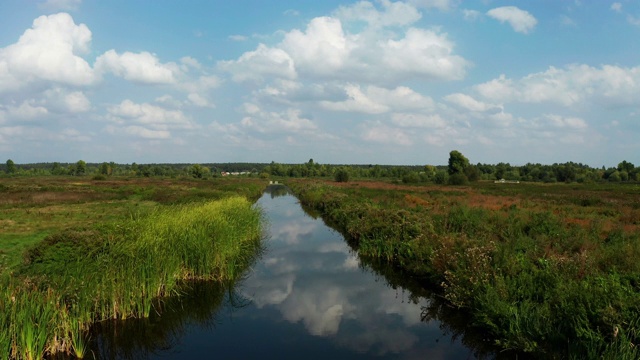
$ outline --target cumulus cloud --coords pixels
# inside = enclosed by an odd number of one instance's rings
[[[246,103],[244,107],[246,115],[241,121],[242,128],[263,133],[277,133],[281,132],[294,133],[303,133],[312,134],[317,128],[316,124],[311,120],[303,116],[300,110],[291,108],[281,112],[274,112],[264,111],[256,105],[251,103]]]
[[[396,83],[403,80],[419,78],[427,80],[462,80],[470,63],[460,56],[454,54],[454,43],[448,39],[447,34],[434,30],[428,30],[412,27],[395,32],[387,28],[369,27],[358,33],[345,33],[341,19],[334,17],[319,17],[311,20],[304,31],[296,29],[286,32],[281,43],[271,48],[261,43],[256,50],[244,53],[238,60],[225,61],[220,63],[221,68],[231,72],[235,81],[254,80],[264,81],[270,77],[283,79],[338,80],[349,82]],[[376,9],[371,10],[371,14],[351,14],[351,8],[343,8],[339,13],[343,18],[352,20],[358,16],[367,18],[370,23],[393,23],[384,19]],[[363,2],[356,6],[371,7],[371,3]]]
[[[350,51],[350,44],[344,34],[340,20],[329,17],[319,17],[311,20],[305,32],[295,29],[287,33],[280,47],[293,58],[296,65],[304,69],[311,69],[315,72],[325,74],[329,74],[344,66]]]
[[[420,94],[407,87],[401,86],[391,90],[376,86],[367,86],[363,92],[359,85],[349,84],[344,87],[347,99],[343,101],[321,101],[320,103],[323,108],[335,111],[357,112],[369,114],[378,114],[387,112],[393,110],[416,110],[420,109],[427,110],[434,108],[434,103],[431,98]]]
[[[196,127],[186,115],[182,111],[176,110],[169,110],[162,107],[145,103],[136,103],[127,99],[118,104],[108,108],[108,119],[118,125],[109,127],[114,133],[118,129],[130,135],[137,135],[147,138],[168,138],[170,134],[169,130],[173,129],[178,130],[193,129]]]
[[[95,64],[96,70],[103,72],[110,72],[127,80],[139,83],[148,84],[171,84],[176,82],[176,77],[178,70],[175,64],[161,64],[156,56],[148,52],[135,53],[127,52],[119,54],[114,50],[109,50],[97,58]]]
[[[411,138],[404,130],[383,125],[379,123],[365,129],[362,134],[361,138],[366,141],[394,145],[409,146],[413,144],[413,142]]]
[[[397,40],[390,39],[382,46],[383,54],[383,63],[387,65],[389,70],[399,73],[404,71],[429,78],[438,79],[460,79],[464,77],[466,68],[468,64],[463,58],[452,54],[453,45],[445,36],[435,33],[434,31],[412,28],[407,31],[406,35],[403,39]]]
[[[460,107],[470,111],[478,112],[482,112],[494,110],[499,109],[497,105],[486,103],[479,101],[468,95],[460,93],[455,93],[447,96],[446,95],[444,99],[449,102]]]
[[[7,106],[7,113],[8,117],[12,119],[23,120],[31,120],[39,118],[44,116],[48,114],[48,110],[45,108],[36,104],[32,101],[24,101],[18,106]]]
[[[8,91],[16,91],[24,88],[30,84],[44,81],[75,86],[86,86],[94,83],[96,79],[93,69],[80,55],[88,53],[92,35],[90,31],[85,24],[76,25],[71,16],[65,13],[39,17],[34,20],[32,27],[23,33],[18,42],[7,47],[0,49],[0,93]]]
[[[536,18],[526,11],[514,6],[505,6],[492,9],[487,12],[487,15],[501,22],[501,23],[508,22],[514,31],[526,34],[533,30],[537,23]]]
[[[261,43],[256,50],[244,53],[238,60],[232,61],[222,61],[218,63],[219,67],[233,74],[233,80],[238,82],[249,81],[264,81],[265,78],[272,77],[290,79],[295,79],[297,76],[293,60],[288,53],[280,49],[268,47]]]
[[[625,68],[619,66],[605,65],[598,68],[582,64],[573,64],[562,69],[551,67],[544,72],[534,73],[517,80],[509,79],[503,75],[496,79],[475,86],[475,90],[484,98],[501,103],[510,102],[541,103],[553,103],[565,106],[581,105],[593,102],[608,106],[627,106],[640,103],[640,67]]]

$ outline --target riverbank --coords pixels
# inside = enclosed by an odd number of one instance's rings
[[[259,183],[243,181],[229,182],[132,181],[127,183],[86,182],[78,186],[67,179],[45,180],[47,184],[3,183],[3,232],[11,235],[11,239],[29,238],[32,234],[20,227],[44,226],[37,234],[46,233],[44,240],[34,239],[20,259],[21,248],[3,240],[1,249],[4,260],[0,285],[0,358],[39,359],[46,355],[68,353],[80,358],[86,354],[89,326],[100,320],[148,317],[152,311],[160,312],[158,298],[179,295],[184,281],[232,281],[242,274],[261,250],[262,215],[242,193],[257,197],[262,190]],[[50,226],[27,221],[33,213]],[[184,195],[170,202],[161,195],[166,192],[168,196]],[[90,218],[81,225],[74,222],[83,215]],[[118,214],[100,213],[111,208]],[[172,187],[182,187],[174,192],[167,191]],[[94,211],[77,211],[77,207]]]
[[[380,182],[336,183],[300,181],[288,183],[303,204],[319,210],[324,218],[337,226],[356,246],[361,255],[383,259],[438,288],[450,306],[469,314],[470,325],[484,331],[500,348],[517,350],[547,358],[638,358],[640,283],[640,265],[636,260],[640,254],[638,227],[640,220],[638,191],[632,186],[590,185],[489,184],[481,183],[469,187],[421,186],[394,185]]]

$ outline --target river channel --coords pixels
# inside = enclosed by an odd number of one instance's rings
[[[215,285],[197,285],[174,305],[166,304],[172,310],[150,319],[128,321],[113,327],[106,325],[94,340],[93,356],[103,359],[201,359],[205,358],[266,359],[476,359],[477,352],[463,344],[463,337],[439,321],[436,316],[424,316],[432,301],[398,285],[403,275],[395,274],[396,280],[392,280],[362,262],[340,234],[303,209],[296,198],[283,187],[270,187],[256,204],[262,209],[269,224],[264,253],[244,278],[230,289]]]

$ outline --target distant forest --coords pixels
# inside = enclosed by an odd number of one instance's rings
[[[72,163],[55,162],[45,163],[15,164],[10,158],[5,164],[0,163],[0,176],[60,176],[64,175],[83,176],[93,176],[96,180],[105,179],[110,176],[171,177],[183,177],[206,179],[223,176],[244,176],[268,178],[273,177],[319,177],[334,178],[339,181],[347,181],[351,179],[390,179],[406,183],[418,183],[423,182],[463,184],[469,181],[488,180],[498,180],[540,182],[552,183],[557,182],[635,182],[640,181],[640,168],[624,160],[615,167],[594,168],[584,164],[570,162],[547,165],[528,163],[519,167],[508,163],[488,164],[471,164],[459,151],[450,152],[449,165],[408,165],[404,166],[369,164],[371,165],[325,164],[316,163],[311,159],[303,164],[263,163],[211,163],[189,164],[182,163],[118,164],[113,162],[95,163],[87,163],[82,160]]]

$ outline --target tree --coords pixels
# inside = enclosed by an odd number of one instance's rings
[[[8,174],[12,174],[16,173],[16,167],[14,162],[10,159],[9,158],[6,162],[6,169]]]
[[[457,174],[460,173],[464,174],[464,170],[470,165],[469,160],[460,152],[456,150],[452,150],[450,154],[448,165],[448,171],[449,175]]]
[[[86,162],[82,160],[80,160],[76,163],[75,170],[75,175],[80,176],[85,174],[86,172]]]
[[[100,174],[110,176],[112,173],[112,169],[109,163],[103,162],[100,167],[99,170],[99,172]]]
[[[626,171],[627,173],[631,173],[634,170],[635,166],[633,163],[628,162],[625,160],[624,160],[620,163],[619,163],[617,168],[619,172]]]

